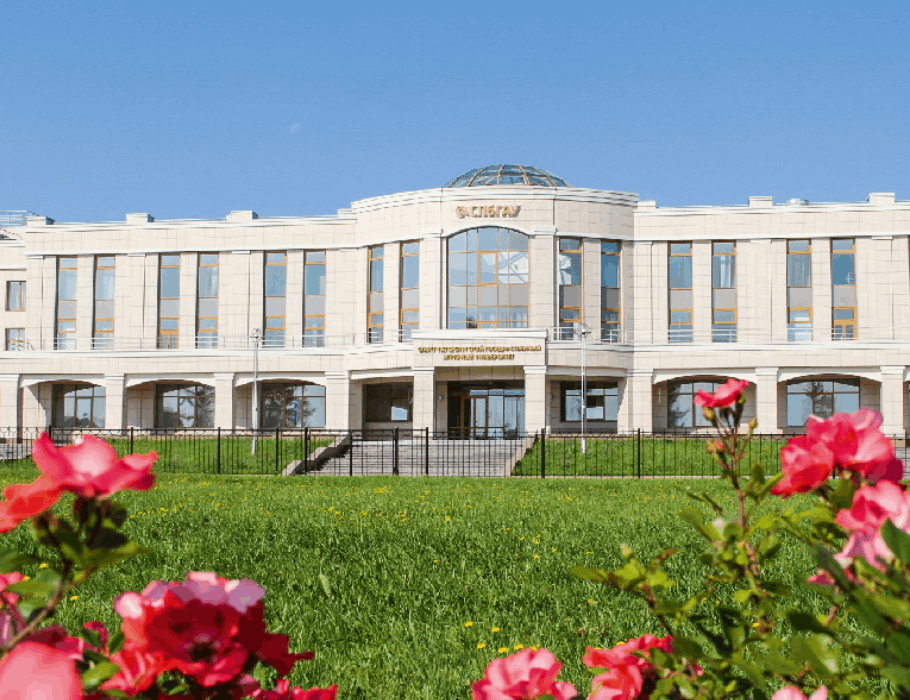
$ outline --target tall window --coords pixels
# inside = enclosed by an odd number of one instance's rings
[[[368,304],[368,343],[382,343],[383,339],[384,316],[383,308],[384,272],[384,246],[371,246],[369,250],[369,281]]]
[[[263,346],[268,347],[283,347],[285,343],[286,321],[287,267],[287,252],[266,252],[265,257],[264,284],[264,295],[265,301]]]
[[[559,334],[565,339],[573,338],[575,325],[583,322],[582,279],[582,246],[581,239],[575,238],[559,238],[558,245],[557,271],[559,290]]]
[[[55,427],[66,428],[78,428],[99,429],[104,428],[105,414],[105,398],[106,392],[104,387],[82,384],[54,385],[53,423]]]
[[[404,242],[401,246],[400,312],[401,341],[408,343],[411,339],[411,333],[419,328],[419,260],[419,242]]]
[[[25,340],[25,328],[8,328],[5,332],[5,349],[8,351],[18,351],[26,349]]]
[[[699,391],[714,393],[724,382],[707,380],[709,381],[684,382],[674,381],[668,383],[667,420],[667,427],[670,429],[700,427],[708,427],[712,424],[704,417],[702,408],[694,404],[694,399]]]
[[[616,422],[618,417],[618,387],[616,383],[590,381],[586,383],[586,398],[584,402],[585,417],[586,423],[603,423]],[[561,387],[561,420],[565,422],[581,422],[582,405],[581,386],[579,382],[562,382]]]
[[[385,384],[370,384],[365,386],[366,421],[371,422],[406,422],[411,420],[411,410],[413,394],[413,386],[409,383],[387,383]]]
[[[198,384],[190,384],[172,385],[162,384],[157,386],[157,428],[213,428],[214,420],[215,392],[213,388]]]
[[[854,413],[860,409],[860,379],[844,378],[842,379],[824,379],[808,381],[795,381],[787,384],[787,425],[791,427],[803,426],[810,415],[826,419],[837,413]]]
[[[692,342],[693,293],[692,288],[692,243],[669,243],[668,277],[669,295],[669,333],[668,338],[670,343],[685,343]]]
[[[735,342],[737,334],[737,311],[735,261],[735,244],[731,242],[714,242],[712,253],[712,301],[713,307],[712,336],[713,342]]]
[[[55,344],[57,349],[76,349],[76,319],[77,313],[76,302],[77,280],[77,257],[60,257],[58,261],[56,324],[56,333]]]
[[[93,348],[112,348],[114,336],[114,304],[115,282],[115,256],[96,256],[95,263],[94,306]]]
[[[811,248],[809,240],[790,240],[788,244],[787,254],[788,340],[792,342],[812,340],[812,301],[811,278]]]
[[[304,285],[304,346],[323,347],[325,343],[326,256],[325,251],[305,251]]]
[[[215,253],[203,253],[198,255],[197,272],[197,306],[196,343],[198,348],[213,348],[218,346],[218,328],[219,266],[219,255]]]
[[[9,311],[24,311],[26,308],[26,282],[22,281],[9,281],[7,284],[7,296],[6,309]]]
[[[180,255],[161,255],[159,262],[159,313],[158,348],[174,348],[178,347],[179,329],[180,276]]]
[[[858,337],[857,330],[855,255],[855,239],[832,239],[831,244],[832,311],[832,336],[834,340],[854,339]]]
[[[324,386],[311,384],[275,383],[262,384],[263,428],[287,428],[324,427],[326,415],[326,392]]]
[[[450,237],[448,245],[448,327],[453,329],[476,328],[526,328],[528,321],[528,297],[529,269],[527,237],[520,232],[498,227],[484,227],[465,231]]]
[[[601,246],[601,338],[606,341],[617,343],[620,339],[621,315],[620,274],[620,257],[621,245],[619,241],[602,241]]]

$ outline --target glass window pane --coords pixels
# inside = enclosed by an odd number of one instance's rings
[[[832,285],[855,285],[856,281],[854,270],[854,254],[838,253],[831,256],[831,263]]]
[[[275,265],[273,266],[266,266],[265,271],[265,296],[286,296],[286,266],[282,265]]]
[[[324,264],[317,264],[309,265],[305,265],[305,295],[320,296],[325,295],[325,288],[326,276]]]
[[[178,298],[180,295],[179,287],[180,268],[161,268],[160,273],[160,283],[159,298]]]
[[[691,243],[670,243],[670,254],[675,255],[688,256],[691,252]]]
[[[95,299],[114,299],[114,269],[98,269],[96,274]]]
[[[731,255],[713,256],[712,284],[714,288],[730,288],[735,287],[735,256]]]
[[[787,264],[788,286],[811,286],[810,255],[798,254],[800,255],[788,255]]]
[[[853,239],[831,239],[831,246],[833,251],[852,251],[854,243]]]
[[[199,275],[198,296],[204,298],[213,298],[218,296],[219,291],[218,286],[219,280],[218,267],[200,267],[198,271]]]
[[[480,284],[496,284],[497,253],[482,253],[480,256]]]
[[[419,286],[419,256],[407,256],[402,259],[401,284],[402,288],[414,288]]]
[[[63,300],[76,300],[77,270],[60,270],[58,277],[58,299]]]
[[[383,282],[383,260],[372,260],[370,263],[370,291],[381,291],[384,289]]]
[[[601,275],[601,286],[606,287],[619,288],[619,256],[602,256]]]
[[[602,241],[601,245],[601,249],[602,253],[619,253],[620,247],[620,243],[617,241]]]
[[[669,264],[669,284],[670,288],[678,288],[687,289],[692,287],[692,264],[691,257],[671,257]]]
[[[833,413],[856,413],[859,409],[859,393],[841,394],[839,393],[834,395],[833,400],[834,400],[833,409]]]

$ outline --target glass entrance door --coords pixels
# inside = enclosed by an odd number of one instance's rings
[[[515,437],[524,430],[524,389],[520,383],[502,382],[501,383],[479,384],[449,383],[449,433],[454,437],[461,437],[471,439],[491,439]]]

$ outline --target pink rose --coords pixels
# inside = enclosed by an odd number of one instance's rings
[[[105,441],[87,434],[75,445],[58,448],[45,433],[34,443],[32,455],[37,466],[58,489],[74,493],[84,498],[104,497],[121,490],[148,490],[154,485],[155,476],[149,471],[157,457],[155,451],[145,455],[133,454],[118,460],[115,450]]]
[[[583,663],[592,668],[607,668],[606,672],[595,676],[592,680],[592,694],[589,700],[631,700],[641,695],[647,675],[654,668],[648,660],[649,649],[659,649],[668,653],[672,653],[672,636],[668,635],[662,638],[658,638],[652,635],[645,635],[605,650],[588,647],[587,652],[582,658]],[[635,652],[644,653],[639,657]]]
[[[15,484],[7,486],[3,491],[5,500],[0,503],[0,532],[7,532],[15,528],[23,521],[40,514],[51,508],[59,500],[60,489],[52,480],[42,476],[29,484]]]
[[[867,479],[874,482],[884,478],[894,481],[900,480],[903,475],[903,464],[895,458],[894,449],[891,439],[884,435],[879,428],[882,422],[882,417],[879,413],[866,409],[861,409],[853,414],[837,414],[825,421],[811,415],[806,424],[806,435],[810,441],[825,443],[832,452],[834,463],[837,467],[857,472]]]
[[[483,679],[472,684],[473,700],[529,700],[550,694],[557,700],[569,700],[579,694],[571,684],[554,680],[563,666],[548,649],[534,650],[527,648],[516,654],[500,659],[494,659],[487,668]]]
[[[694,400],[695,405],[712,408],[718,408],[727,407],[735,403],[740,397],[743,391],[750,383],[745,380],[738,380],[734,378],[729,378],[725,384],[717,389],[714,394],[712,394],[699,390]]]
[[[23,580],[23,575],[17,572],[12,572],[8,574],[0,574],[0,647],[5,647],[18,632],[26,626],[26,622],[19,611],[17,605],[19,598],[17,594],[4,590],[9,586]]]
[[[772,696],[772,700],[827,700],[827,690],[826,686],[820,686],[808,699],[800,690],[793,686],[788,686],[778,691]]]
[[[781,452],[781,468],[784,478],[772,488],[771,493],[787,497],[795,493],[806,493],[816,488],[828,480],[834,470],[834,459],[832,450],[826,443],[811,439],[806,435],[791,438]]]
[[[80,700],[82,696],[82,684],[70,654],[33,641],[24,641],[17,645],[0,663],[0,698],[15,698],[19,700]]]
[[[287,679],[281,679],[277,681],[275,690],[259,690],[252,695],[253,700],[335,700],[337,693],[337,685],[333,684],[328,688],[322,688],[314,687],[307,690],[297,687],[291,688]]]

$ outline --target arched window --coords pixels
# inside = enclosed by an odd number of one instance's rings
[[[526,328],[528,324],[528,238],[518,231],[497,227],[483,227],[465,231],[450,237],[448,244],[448,329],[477,328]]]
[[[158,384],[157,389],[157,423],[159,428],[213,428],[214,421],[215,389],[204,384]]]
[[[704,417],[702,408],[694,404],[694,398],[700,390],[709,393],[715,393],[719,387],[724,384],[724,380],[715,380],[710,379],[694,381],[670,381],[667,385],[667,429],[708,427],[712,424]]]
[[[796,380],[787,384],[787,425],[791,427],[803,426],[810,415],[825,419],[829,418],[836,413],[854,413],[860,409],[860,380],[853,378],[814,378],[810,380]]]
[[[99,429],[104,428],[106,387],[87,384],[58,384],[53,387],[54,403],[54,426],[60,428],[84,428]]]

